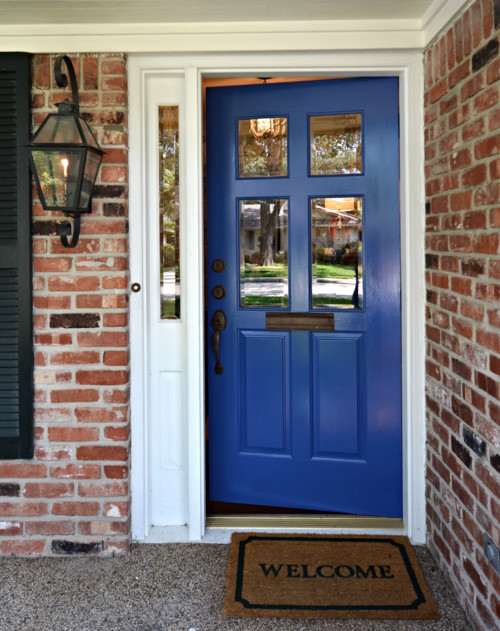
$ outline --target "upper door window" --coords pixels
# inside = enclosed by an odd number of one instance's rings
[[[321,176],[357,174],[362,174],[362,115],[358,113],[345,113],[341,114],[314,116],[309,116],[310,130],[310,175]]]
[[[238,178],[253,178],[286,177],[288,173],[287,138],[287,131],[288,123],[287,118],[256,118],[252,119],[242,119],[238,121]]]

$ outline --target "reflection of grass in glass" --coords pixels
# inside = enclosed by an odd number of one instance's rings
[[[352,300],[349,298],[338,298],[318,297],[314,297],[312,301],[313,306],[324,305],[352,305]]]
[[[256,265],[252,266],[247,266],[241,269],[241,277],[286,277],[288,274],[288,269],[287,265],[283,264],[277,264],[273,267],[259,266]]]
[[[340,278],[344,279],[355,278],[355,273],[354,268],[350,266],[339,265],[335,264],[313,264],[312,268],[313,278],[334,278],[338,279]]]
[[[174,300],[167,300],[163,299],[161,303],[161,319],[178,319],[180,316],[180,301],[178,297]]]
[[[242,300],[242,306],[250,306],[277,305],[285,307],[289,306],[288,305],[288,299],[277,296],[246,296]]]

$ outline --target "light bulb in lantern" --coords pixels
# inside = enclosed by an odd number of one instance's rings
[[[63,168],[64,188],[64,190],[65,202],[67,199],[68,192],[67,187],[67,182],[68,172],[69,160],[66,158],[62,158],[60,162]]]

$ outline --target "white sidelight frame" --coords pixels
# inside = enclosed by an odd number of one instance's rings
[[[185,475],[185,496],[188,532],[187,538],[193,541],[207,540],[205,529],[205,489],[204,328],[203,178],[202,77],[273,76],[307,77],[399,76],[400,82],[401,241],[403,383],[403,455],[404,531],[414,543],[425,543],[425,277],[424,254],[425,214],[424,209],[423,96],[422,53],[416,50],[348,51],[269,53],[131,55],[128,62],[130,111],[130,227],[131,281],[140,283],[145,291],[131,295],[131,335],[132,511],[132,538],[137,541],[164,541],[181,538],[178,530],[157,529],[152,539],[151,500],[152,477],[156,473],[151,468],[151,421],[148,397],[151,390],[150,351],[146,316],[149,292],[157,288],[147,286],[146,263],[148,212],[148,179],[145,170],[147,148],[146,144],[147,80],[153,75],[157,81],[175,75],[184,79],[183,168],[184,201],[181,206],[181,246],[183,250],[182,304],[185,335],[182,351],[183,383],[180,408],[184,411],[177,419],[187,447],[182,465]]]

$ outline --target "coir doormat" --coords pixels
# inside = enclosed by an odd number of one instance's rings
[[[439,614],[407,537],[393,536],[343,536],[237,533],[232,538],[227,576],[224,613],[229,616],[308,618],[366,618],[437,619]]]

